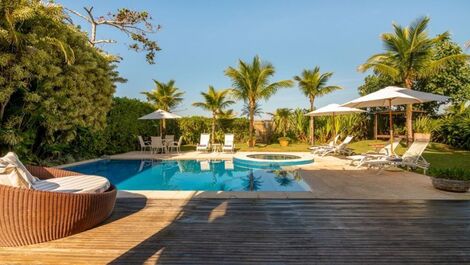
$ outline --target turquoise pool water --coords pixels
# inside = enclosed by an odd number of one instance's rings
[[[230,161],[207,161],[185,160],[169,160],[165,161],[147,160],[103,160],[70,167],[65,169],[87,174],[106,176],[118,189],[125,190],[189,190],[212,191],[309,191],[310,187],[301,178],[281,169],[279,166],[273,165],[257,167]]]

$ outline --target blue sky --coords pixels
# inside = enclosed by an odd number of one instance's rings
[[[130,42],[126,36],[110,28],[98,28],[98,38],[112,38],[118,40],[119,44],[109,44],[102,47],[109,52],[120,55],[123,59],[119,66],[119,72],[129,82],[118,85],[117,96],[145,99],[140,93],[154,88],[152,79],[164,81],[175,78],[177,86],[186,92],[184,102],[177,110],[181,115],[210,114],[191,106],[192,102],[202,100],[199,92],[207,90],[208,84],[220,88],[229,88],[232,82],[222,73],[229,66],[236,66],[238,59],[251,60],[255,54],[275,65],[276,73],[272,80],[289,79],[298,74],[305,68],[320,66],[322,71],[335,72],[329,84],[341,86],[345,89],[317,99],[316,107],[320,107],[330,103],[342,103],[357,97],[357,88],[362,82],[365,75],[356,71],[357,66],[365,61],[369,56],[382,50],[382,45],[379,37],[381,33],[391,31],[392,22],[407,25],[418,17],[427,15],[431,17],[429,33],[433,35],[446,31],[451,33],[454,41],[461,44],[470,39],[470,23],[468,19],[469,0],[412,0],[377,1],[371,0],[329,0],[202,0],[194,1],[190,0],[126,1],[122,0],[104,1],[57,0],[57,2],[75,10],[83,11],[82,6],[94,6],[95,14],[102,15],[122,7],[138,10],[148,10],[162,29],[154,36],[163,50],[157,54],[156,65],[147,65],[144,55],[129,50],[125,44]],[[266,102],[262,102],[262,110],[270,112],[279,107],[308,107],[308,101],[296,87],[280,91]],[[75,21],[88,31],[88,26],[74,16]],[[242,102],[233,107],[239,114]]]

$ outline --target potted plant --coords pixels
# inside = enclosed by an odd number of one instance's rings
[[[292,125],[292,110],[287,108],[280,108],[276,110],[277,111],[273,114],[273,120],[275,131],[283,137],[278,138],[279,144],[284,147],[289,145],[289,141],[292,140],[286,136],[291,129]]]
[[[431,168],[429,172],[431,177],[433,186],[437,189],[454,192],[465,192],[469,190],[470,186],[470,171],[460,168],[451,168],[437,169]]]
[[[291,139],[288,137],[282,137],[278,138],[278,139],[280,146],[284,147],[288,146]]]
[[[414,121],[413,127],[414,133],[414,140],[421,140],[430,141],[431,137],[431,133],[437,130],[439,130],[438,129],[440,125],[438,120],[429,118],[430,117],[425,116],[421,117],[420,117]]]

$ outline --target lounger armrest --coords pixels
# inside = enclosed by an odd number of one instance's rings
[[[32,166],[28,165],[26,167],[31,174],[36,177],[40,179],[47,179],[54,178],[71,176],[82,175],[81,173],[55,168],[45,167],[36,166]]]

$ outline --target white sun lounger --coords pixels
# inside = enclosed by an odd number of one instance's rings
[[[404,154],[400,157],[382,157],[378,158],[368,159],[363,162],[363,165],[370,167],[377,167],[381,170],[387,167],[394,166],[403,166],[409,168],[419,168],[423,169],[425,174],[430,165],[430,163],[426,161],[422,155],[430,141],[414,141]]]
[[[336,146],[322,149],[315,153],[322,157],[332,153],[337,154],[344,154],[349,155],[353,152],[346,146],[352,141],[353,137],[354,136],[347,136],[344,141],[340,144]]]
[[[234,139],[234,134],[225,134],[224,139],[224,144],[222,149],[225,153],[227,151],[231,152],[234,152],[235,148]]]
[[[348,156],[347,159],[351,160],[350,166],[351,165],[355,165],[356,163],[356,167],[359,167],[363,165],[363,164],[366,160],[377,159],[385,157],[391,157],[392,155],[392,149],[395,153],[395,150],[399,144],[400,140],[398,140],[393,142],[393,144],[389,144],[384,147],[377,152],[369,152],[359,155]]]
[[[197,151],[208,151],[210,146],[209,142],[210,140],[210,135],[208,134],[201,134],[200,137],[200,143],[197,145],[196,150]]]
[[[337,145],[338,139],[339,141],[340,134],[337,134],[334,139],[329,142],[328,145],[315,146],[309,147],[309,151],[310,149],[312,153],[316,153],[316,152],[326,148],[331,148]]]

